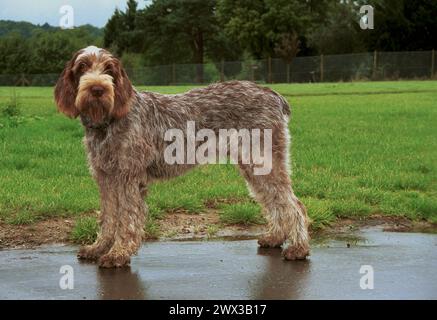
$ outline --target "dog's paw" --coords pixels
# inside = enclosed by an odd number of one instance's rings
[[[289,261],[296,260],[305,260],[310,254],[310,248],[308,244],[301,244],[297,245],[290,245],[283,250],[282,254],[285,260],[291,260]]]
[[[108,253],[108,254],[103,255],[98,261],[99,267],[106,268],[117,268],[126,267],[130,265],[130,256],[125,254]]]
[[[262,248],[279,248],[283,245],[284,241],[284,240],[269,235],[265,235],[258,240],[258,245]]]
[[[88,260],[92,260],[96,261],[97,260],[103,255],[108,252],[111,247],[105,242],[97,242],[91,245],[83,246],[79,249],[77,256],[79,259]]]
[[[80,248],[77,254],[77,257],[82,260],[87,260],[96,261],[101,255],[99,251],[95,246],[90,245],[88,246],[84,246]]]

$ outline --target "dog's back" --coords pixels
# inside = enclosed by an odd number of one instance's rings
[[[269,88],[262,87],[252,82],[246,81],[228,81],[230,82],[216,83],[203,88],[197,88],[181,94],[166,95],[147,92],[143,93],[146,99],[150,99],[156,113],[160,113],[165,115],[165,119],[168,123],[169,116],[175,118],[174,124],[177,128],[179,123],[185,125],[186,121],[196,121],[196,128],[206,128],[215,130],[232,128],[237,129],[268,128],[274,126],[282,125],[288,122],[290,115],[290,106],[284,97]]]

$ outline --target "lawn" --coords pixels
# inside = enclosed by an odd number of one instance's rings
[[[373,214],[400,216],[437,222],[437,81],[413,81],[409,82],[386,82],[271,85],[271,87],[287,97],[292,106],[292,119],[290,123],[292,138],[292,161],[294,190],[306,205],[314,228],[320,228],[334,221],[336,217],[367,217]],[[61,216],[72,217],[95,211],[99,206],[97,189],[88,172],[82,142],[83,130],[79,122],[65,118],[56,112],[52,95],[52,88],[4,88],[0,89],[0,109],[5,110],[15,92],[21,113],[16,116],[0,111],[0,220],[10,224],[28,224],[38,220]],[[153,219],[148,222],[148,226],[154,226],[153,220],[175,210],[197,213],[213,207],[217,209],[224,223],[261,223],[259,207],[250,200],[244,181],[232,165],[211,165],[197,168],[183,177],[156,184],[151,188],[148,201]],[[190,87],[149,87],[144,89],[167,93],[185,92]],[[88,230],[95,230],[92,221],[86,223]]]

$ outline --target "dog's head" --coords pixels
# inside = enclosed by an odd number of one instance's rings
[[[55,88],[55,100],[59,111],[74,118],[81,114],[94,125],[98,125],[109,119],[119,119],[123,117],[128,113],[133,95],[133,89],[130,81],[121,65],[120,61],[113,56],[108,51],[92,46],[90,46],[77,52],[67,64],[58,81]]]

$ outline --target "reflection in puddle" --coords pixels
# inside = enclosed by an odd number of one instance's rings
[[[299,299],[301,294],[307,283],[307,277],[312,263],[308,260],[289,262],[283,260],[281,254],[281,249],[274,249],[258,248],[257,255],[264,260],[260,265],[258,272],[254,272],[248,279],[247,295],[249,299]],[[118,269],[103,269],[96,266],[98,289],[98,298],[106,300],[127,299],[156,299],[156,294],[149,297],[145,283],[145,279],[142,279],[139,273],[133,271],[130,267]],[[193,283],[193,288],[198,284]]]
[[[256,283],[251,288],[251,299],[299,299],[301,291],[305,288],[311,264],[310,260],[295,261],[291,262],[283,260],[281,254],[281,248],[274,249],[258,248],[258,255],[262,256],[266,259],[265,268],[262,272],[256,279]]]
[[[97,280],[99,287],[100,298],[103,299],[114,300],[119,299],[134,300],[147,299],[141,279],[137,272],[132,272],[130,266],[125,268],[111,269],[106,269],[98,268],[97,273]]]

